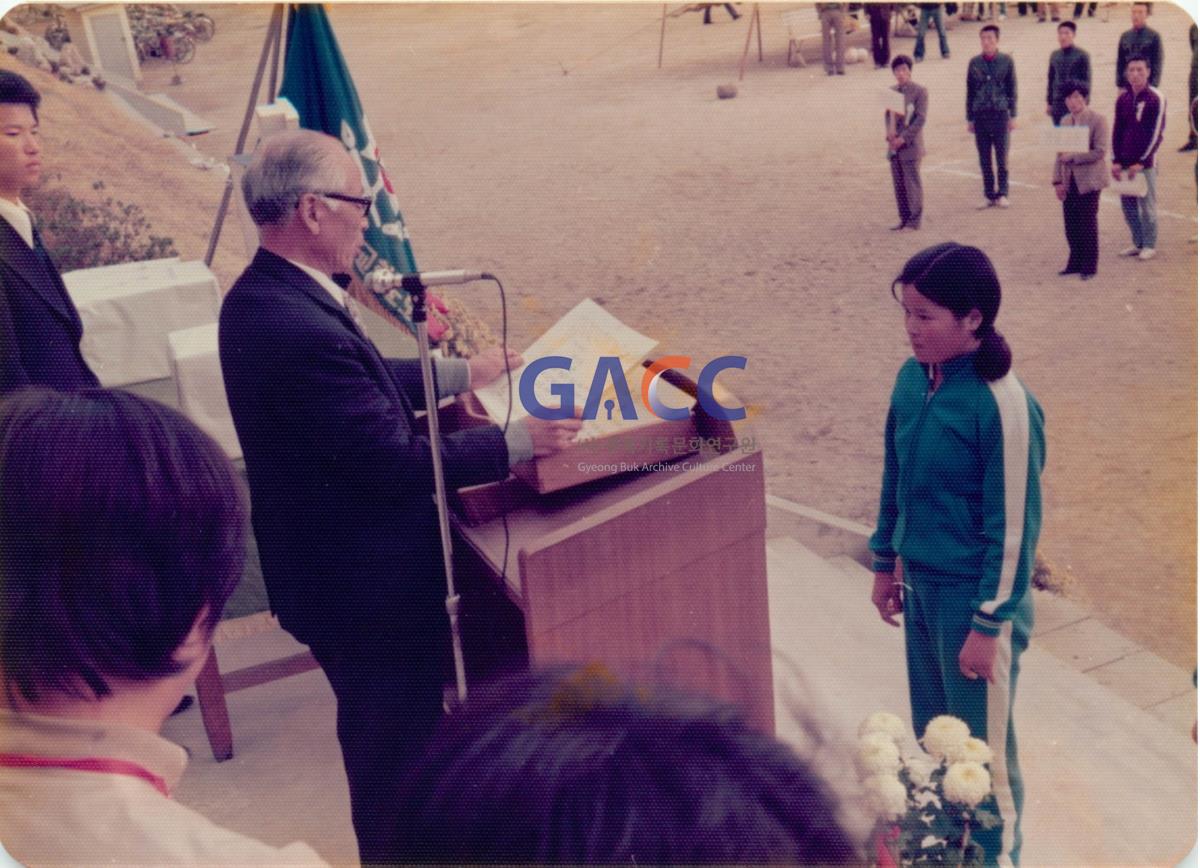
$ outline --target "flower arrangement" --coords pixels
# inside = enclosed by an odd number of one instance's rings
[[[994,756],[985,741],[971,737],[966,723],[948,714],[931,719],[920,741],[923,751],[904,756],[901,749],[907,738],[907,727],[898,716],[879,711],[861,722],[856,760],[867,802],[877,818],[874,854],[878,866],[983,865],[983,848],[972,839],[972,830],[990,829],[999,824],[988,766]]]

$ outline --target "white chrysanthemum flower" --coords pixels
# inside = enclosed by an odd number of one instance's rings
[[[932,719],[927,726],[921,742],[927,752],[936,759],[941,760],[956,756],[962,751],[966,741],[970,736],[969,728],[961,719],[948,715],[941,715]]]
[[[986,764],[991,762],[993,758],[993,752],[986,742],[974,737],[969,737],[964,742],[962,748],[953,755],[948,757],[949,761],[956,762],[965,761]]]
[[[925,755],[905,758],[904,763],[910,778],[916,785],[923,787],[930,785],[933,772],[939,767]]]
[[[942,803],[938,796],[932,790],[924,790],[914,795],[913,800],[917,806],[923,808],[932,805],[940,811],[942,807]]]
[[[943,789],[946,799],[970,807],[975,807],[989,795],[992,787],[990,774],[984,766],[975,762],[959,762],[951,764],[943,781]]]
[[[885,733],[894,741],[898,743],[907,736],[907,727],[902,719],[896,715],[888,712],[875,712],[861,722],[858,732],[860,737],[877,732]]]
[[[907,791],[897,778],[889,775],[877,775],[866,779],[863,784],[868,806],[880,818],[886,820],[896,819],[907,811]]]
[[[860,774],[864,777],[887,774],[896,775],[902,766],[898,746],[883,732],[872,732],[862,737],[859,741],[856,759]]]
[[[933,835],[926,835],[922,840],[920,845],[922,849],[927,849],[938,846],[943,846],[947,843],[945,838],[939,838]]]

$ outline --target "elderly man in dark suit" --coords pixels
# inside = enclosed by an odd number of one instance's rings
[[[0,69],[0,396],[27,385],[40,385],[67,392],[100,385],[81,354],[82,323],[56,267],[44,248],[31,214],[20,199],[20,192],[38,182],[41,170],[38,110],[41,95],[20,75]]]
[[[1096,274],[1098,259],[1098,231],[1097,214],[1101,191],[1110,183],[1107,159],[1108,129],[1105,118],[1088,108],[1089,87],[1086,82],[1075,80],[1064,84],[1065,104],[1069,111],[1061,126],[1086,126],[1088,130],[1088,150],[1076,153],[1059,153],[1055,164],[1053,182],[1056,194],[1063,204],[1064,225],[1070,253],[1067,265],[1059,274],[1064,276],[1078,273],[1085,282]]]
[[[390,861],[383,837],[395,826],[393,790],[439,719],[450,647],[441,548],[434,502],[430,441],[417,433],[413,407],[423,401],[417,360],[385,359],[359,328],[335,275],[348,272],[361,243],[370,197],[364,196],[359,168],[338,139],[302,129],[268,138],[245,174],[242,187],[249,213],[259,228],[261,249],[222,302],[219,331],[220,357],[231,413],[244,454],[251,493],[252,518],[271,606],[285,628],[309,646],[330,681],[338,702],[338,734],[349,782],[354,825],[363,863]],[[514,423],[506,433],[491,425],[449,434],[442,443],[443,466],[450,489],[505,478],[512,464],[563,448],[579,428],[578,420],[547,421],[530,418]],[[505,361],[498,351],[470,360],[439,360],[434,373],[442,396],[488,383],[503,372]]]

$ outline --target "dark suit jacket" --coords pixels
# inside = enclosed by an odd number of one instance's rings
[[[79,316],[56,269],[30,249],[9,222],[0,217],[0,396],[27,385],[41,385],[64,391],[69,391],[98,386],[99,382],[84,360],[79,346],[83,331]]]
[[[417,650],[426,640],[446,636],[445,585],[433,492],[432,461],[429,440],[414,433],[414,405],[424,406],[417,360],[385,360],[322,286],[286,260],[261,249],[223,301],[219,327],[220,360],[231,413],[244,454],[251,494],[253,523],[271,607],[285,627],[304,643],[395,644]],[[443,462],[448,489],[505,478],[508,472],[508,451],[499,427],[486,426],[443,437]]]

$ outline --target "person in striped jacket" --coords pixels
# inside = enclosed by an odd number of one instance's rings
[[[1113,153],[1112,176],[1119,181],[1124,178],[1133,179],[1140,173],[1145,177],[1146,191],[1144,196],[1121,195],[1121,206],[1132,236],[1132,245],[1121,252],[1121,256],[1135,256],[1144,261],[1156,256],[1157,227],[1155,155],[1163,140],[1166,115],[1166,96],[1150,83],[1151,63],[1145,55],[1133,54],[1127,59],[1125,73],[1129,86],[1117,99],[1113,132]]]
[[[1014,864],[1020,859],[1023,794],[1011,708],[1022,653],[1028,645],[1034,617],[1030,583],[1041,520],[1040,474],[1044,463],[1043,415],[1040,406],[1011,370],[1011,350],[994,325],[1002,297],[999,279],[987,255],[977,248],[947,242],[922,250],[908,261],[892,288],[901,305],[913,356],[899,369],[885,430],[885,461],[878,524],[870,541],[875,573],[872,601],[884,621],[898,627],[896,616],[903,613],[912,721],[917,734],[938,714],[960,717],[994,752],[990,767],[1000,827],[971,830],[990,864]]]

